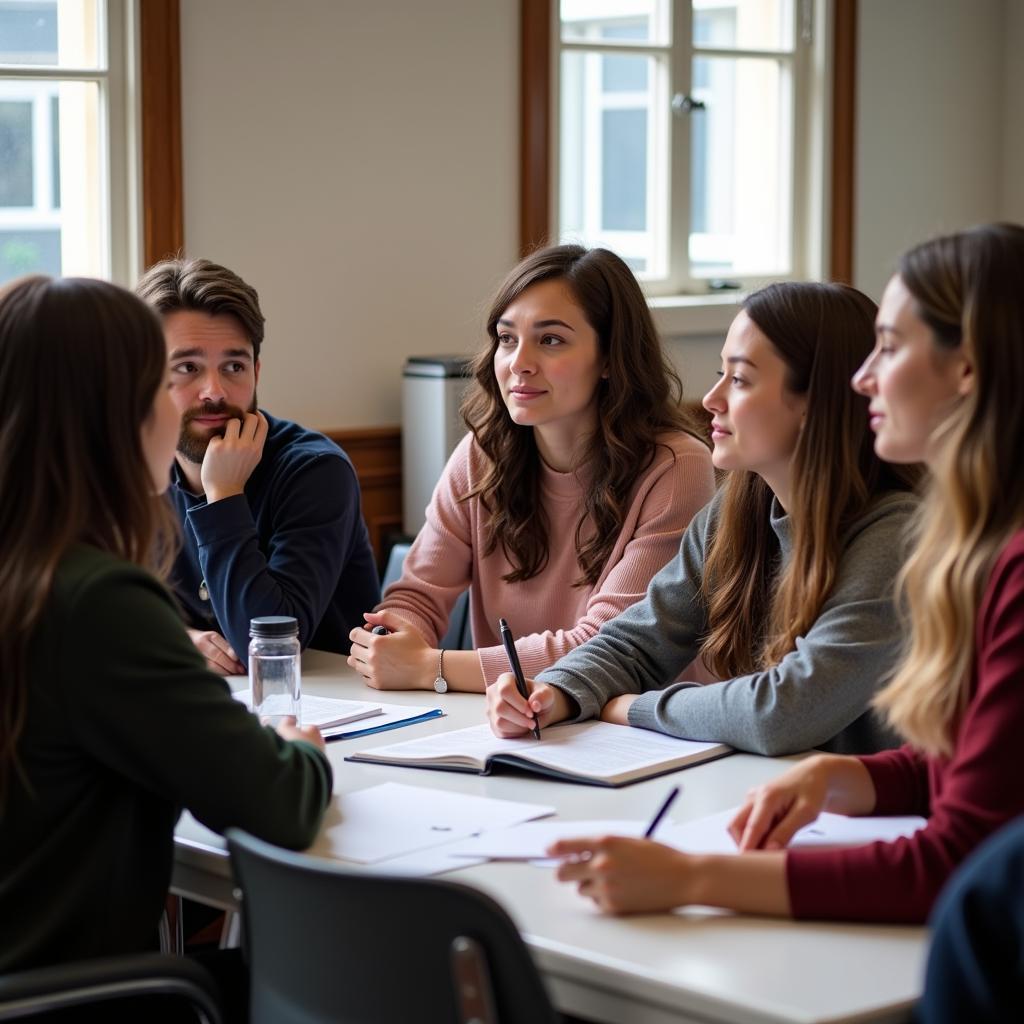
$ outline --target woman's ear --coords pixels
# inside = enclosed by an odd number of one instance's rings
[[[973,366],[967,358],[962,357],[958,368],[957,391],[960,396],[966,396],[973,392],[975,384]]]

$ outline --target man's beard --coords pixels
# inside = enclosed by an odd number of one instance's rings
[[[222,401],[215,403],[207,402],[188,410],[183,414],[177,450],[186,460],[196,464],[202,464],[210,441],[213,437],[223,437],[226,430],[227,423],[221,428],[211,431],[205,431],[201,434],[194,431],[191,424],[196,418],[222,414],[243,421],[246,413],[240,408]],[[247,411],[254,414],[257,410],[257,398],[254,391],[252,402]]]

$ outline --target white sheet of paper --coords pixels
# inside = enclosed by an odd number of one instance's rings
[[[311,851],[359,863],[375,863],[443,845],[488,829],[501,828],[553,814],[554,808],[536,804],[522,803],[393,783],[384,784],[334,797],[324,831]]]
[[[627,820],[557,821],[531,821],[508,828],[489,831],[438,850],[439,854],[455,859],[469,858],[516,861],[528,860],[546,862],[546,849],[559,839],[607,835],[642,836],[647,822]],[[925,819],[914,816],[886,817],[850,817],[824,812],[815,822],[799,831],[790,845],[798,847],[858,845],[878,840],[888,841],[912,834],[925,824]],[[738,807],[714,815],[677,825],[666,822],[659,826],[656,837],[658,841],[691,853],[737,853],[736,846],[726,830]]]
[[[642,836],[648,823],[631,820],[558,820],[540,822],[532,821],[509,828],[490,831],[449,846],[443,850],[448,857],[515,861],[545,859],[547,847],[558,840],[606,835]]]
[[[428,877],[477,865],[485,862],[485,858],[457,858],[448,856],[446,845],[417,851],[398,857],[374,863],[367,870],[376,873],[414,877]]]
[[[315,725],[320,727],[325,723],[342,721],[345,725],[380,716],[383,712],[383,706],[376,702],[354,701],[323,697],[304,693],[301,697],[301,726]],[[233,691],[232,696],[252,711],[252,694],[250,689]],[[359,728],[367,727],[360,724]]]
[[[881,816],[853,817],[823,812],[816,821],[797,832],[790,845],[796,847],[860,845],[878,840],[889,841],[912,834],[926,824],[926,819],[915,816]],[[736,807],[723,812],[677,825],[666,825],[658,829],[658,841],[692,853],[737,853],[737,848],[726,828],[740,808]]]

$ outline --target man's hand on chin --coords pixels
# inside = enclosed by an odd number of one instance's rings
[[[211,438],[201,468],[201,479],[207,502],[212,503],[234,495],[243,493],[245,484],[261,459],[268,430],[268,421],[259,411],[246,414],[243,421],[232,419],[228,421],[222,438]]]

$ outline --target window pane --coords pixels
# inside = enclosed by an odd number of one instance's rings
[[[0,168],[4,169],[0,177],[0,207],[31,207],[33,203],[33,136],[32,125],[33,103],[22,100],[0,101]]]
[[[61,254],[60,231],[53,229],[10,231],[0,229],[0,284],[29,273],[43,273],[58,277],[61,270]]]
[[[793,50],[794,19],[793,0],[693,0],[693,45],[720,48]]]
[[[668,0],[561,0],[560,9],[562,40],[569,41],[619,40],[660,45],[668,45]]]
[[[0,64],[24,65],[28,64],[83,68],[98,68],[102,66],[98,15],[102,0],[0,0]]]
[[[571,51],[562,53],[561,66],[559,165],[559,234],[562,239],[611,248],[639,272],[653,273],[667,260],[667,196],[655,163],[659,141],[654,130],[661,124],[656,116],[655,83],[666,78],[667,69],[658,70],[656,57],[615,55],[610,69],[606,54]]]
[[[603,55],[601,59],[602,63],[602,84],[604,92],[618,92],[647,91],[647,59],[633,56]]]
[[[0,282],[29,271],[96,276],[107,276],[107,225],[100,152],[99,86],[95,83],[39,81],[26,82],[0,81],[0,164],[5,170],[0,176]],[[16,168],[17,174],[7,174],[7,168]]]
[[[791,150],[790,81],[787,69],[778,61],[767,59],[694,58],[693,66],[693,93],[706,107],[691,114],[691,228],[689,254],[696,276],[783,274],[791,271],[791,257],[788,234],[791,212]]]
[[[59,140],[59,101],[57,96],[52,96],[50,105],[51,123],[51,145],[50,149],[51,179],[53,191],[52,204],[54,208],[60,208],[60,163]]]
[[[602,129],[602,206],[601,227],[605,230],[619,230],[642,231],[646,229],[646,111],[642,109],[604,110]]]

